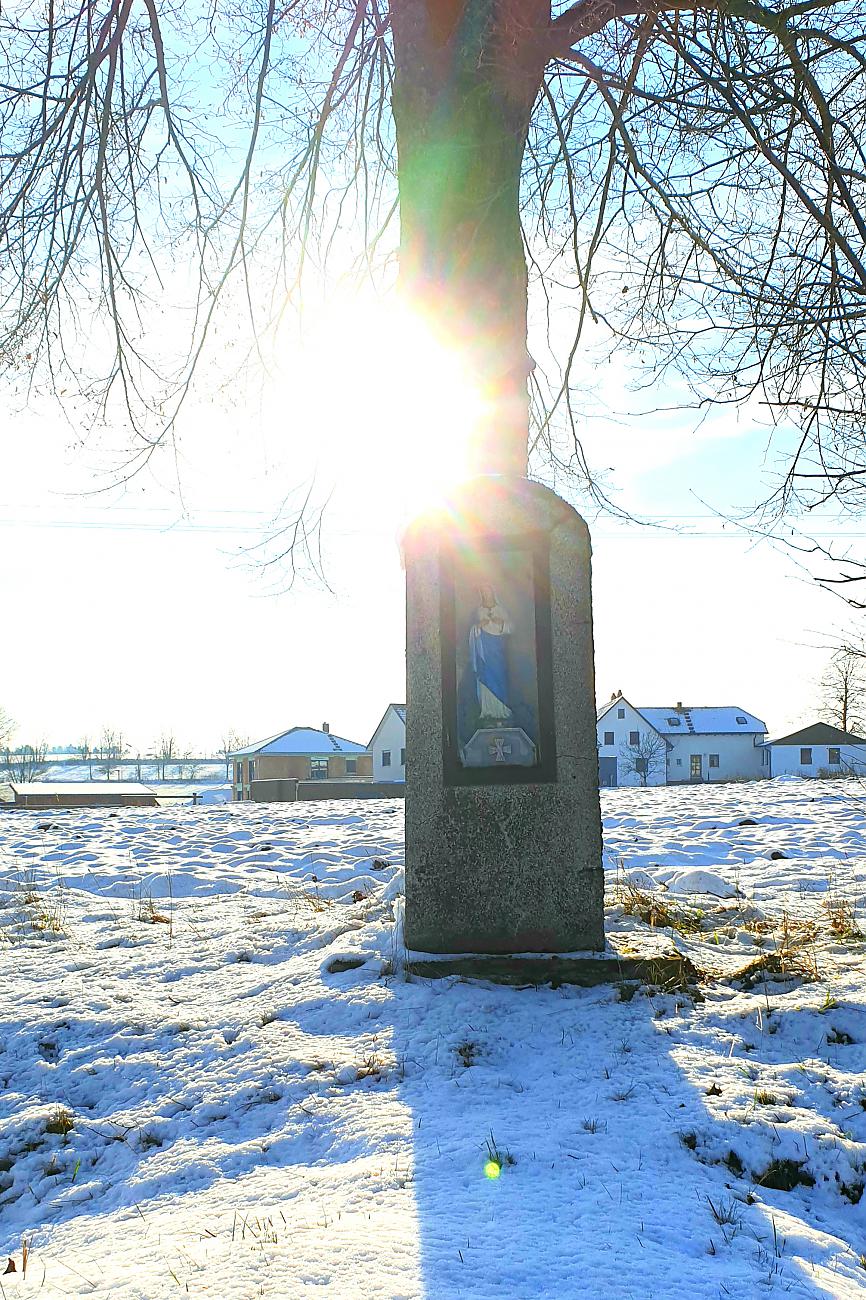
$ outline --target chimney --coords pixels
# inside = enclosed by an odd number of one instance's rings
[[[683,710],[683,705],[681,701],[676,702],[676,711],[678,712],[682,712]]]
[[[329,734],[329,723],[323,721],[321,730],[326,734]]]

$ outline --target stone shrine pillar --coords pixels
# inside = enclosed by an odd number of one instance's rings
[[[587,527],[576,511],[547,488],[524,479],[489,475],[461,484],[441,507],[418,518],[403,539],[407,586],[406,946],[412,951],[443,954],[559,953],[603,949],[603,896],[591,600],[590,543]]]

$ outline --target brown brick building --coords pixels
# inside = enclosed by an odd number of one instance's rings
[[[232,800],[251,799],[251,782],[258,781],[294,780],[301,781],[368,781],[372,778],[373,760],[365,746],[333,734],[326,722],[321,729],[297,727],[231,753],[228,757],[233,766]]]

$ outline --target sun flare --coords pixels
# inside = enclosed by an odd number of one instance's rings
[[[405,308],[377,305],[344,304],[322,316],[308,333],[297,360],[292,383],[284,395],[295,418],[316,431],[315,450],[316,472],[341,489],[375,500],[381,494],[404,519],[433,503],[452,485],[467,475],[471,438],[482,417],[484,404],[456,349],[447,348],[420,319]]]

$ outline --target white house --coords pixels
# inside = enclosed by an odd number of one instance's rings
[[[866,739],[824,723],[817,723],[782,738],[767,743],[764,748],[768,755],[769,768],[771,776],[790,775],[810,777],[842,774],[846,772],[861,774],[866,772]]]
[[[406,705],[392,703],[388,706],[367,747],[373,758],[373,780],[377,782],[405,782],[406,746]]]
[[[601,786],[634,785],[664,785],[667,780],[667,744],[664,738],[650,722],[620,694],[615,697],[599,711],[597,721],[597,738],[599,757],[599,777]],[[639,771],[644,759],[644,773]]]
[[[602,707],[597,716],[597,735],[600,783],[604,786],[635,786],[761,778],[769,775],[769,760],[765,750],[766,725],[747,711],[734,706],[684,707],[681,702],[672,707],[634,707],[619,693]]]

